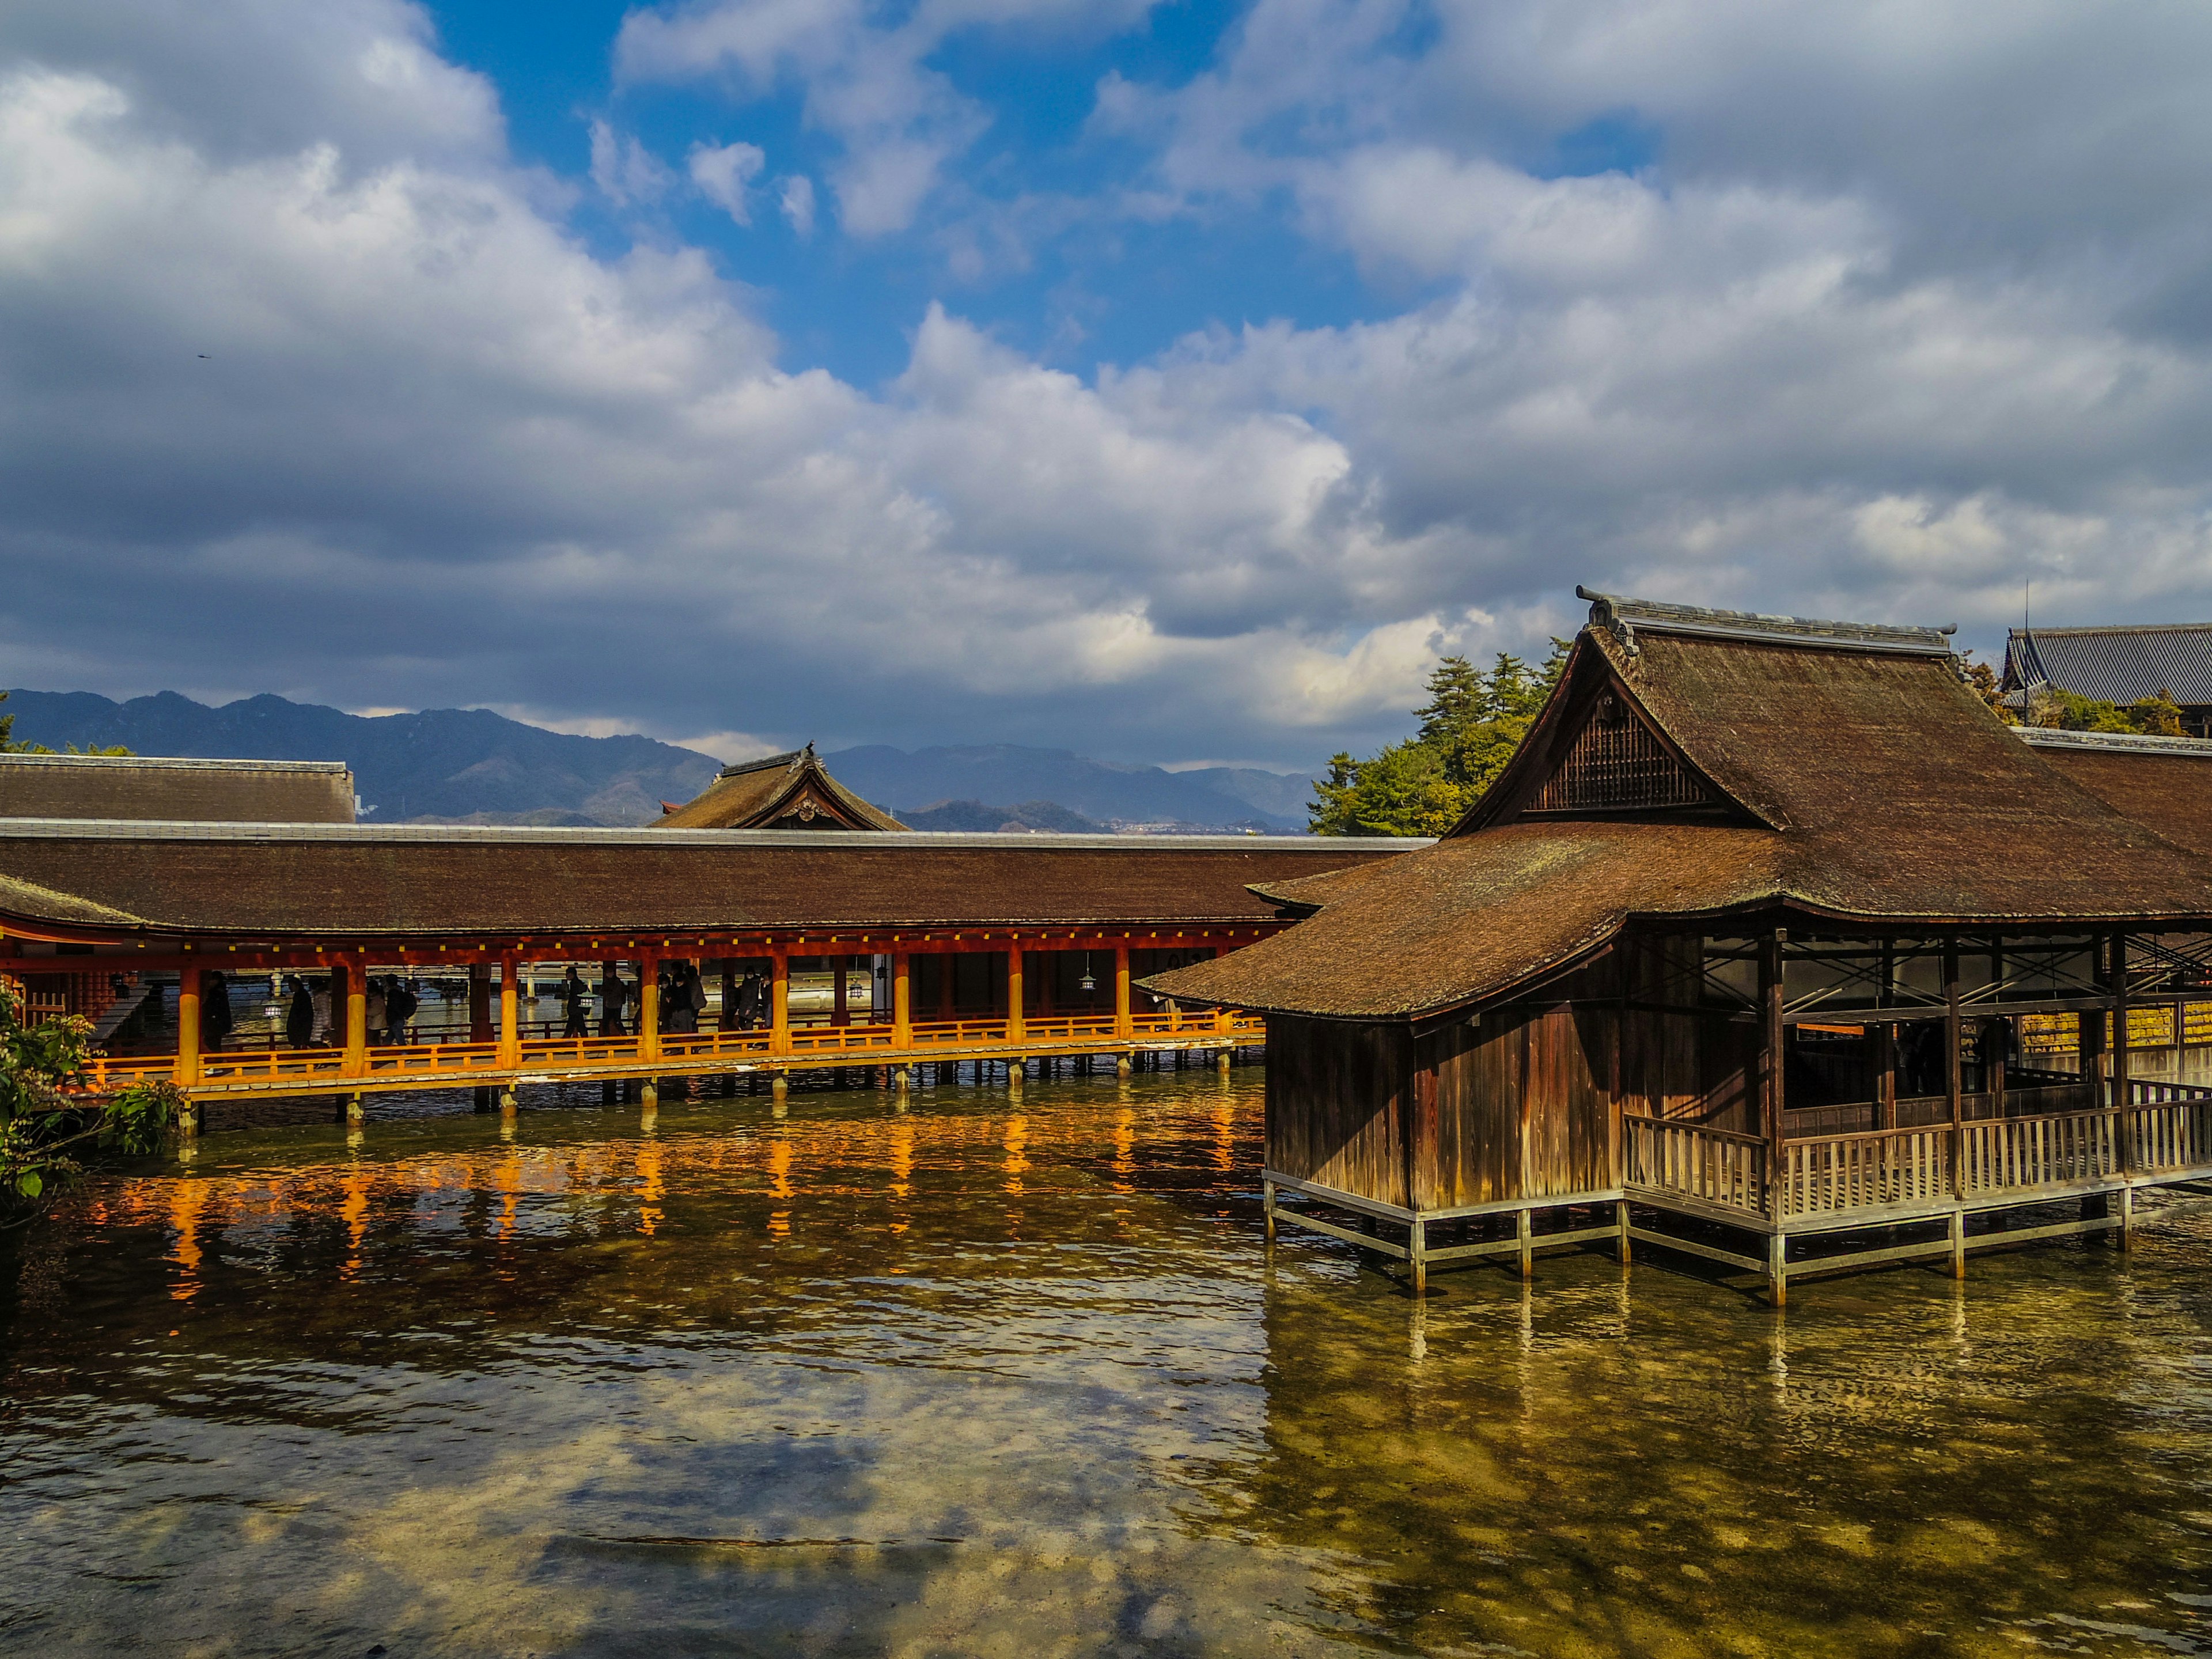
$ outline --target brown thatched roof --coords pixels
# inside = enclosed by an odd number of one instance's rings
[[[353,775],[343,763],[96,756],[0,754],[0,817],[245,823],[352,823],[356,818]]]
[[[1148,980],[1148,988],[1192,1000],[1350,1018],[1419,1018],[1501,995],[1583,955],[1632,921],[1780,908],[1849,922],[1928,926],[2199,918],[2212,915],[2212,862],[2117,811],[2013,735],[1961,680],[1942,633],[1745,616],[1589,595],[1595,600],[1558,690],[1507,769],[1444,842],[1383,866],[1268,889],[1272,897],[1318,907],[1309,921],[1252,949]]]
[[[684,829],[756,829],[897,831],[906,827],[845,788],[828,773],[810,743],[805,749],[725,767],[708,787],[690,803],[664,813],[656,826]]]
[[[2063,732],[2023,727],[2015,733],[2048,763],[2120,812],[2150,826],[2167,839],[2201,853],[2212,854],[2212,740],[2116,733]]]
[[[1279,907],[1251,889],[1401,852],[1403,842],[1281,837],[1139,837],[416,827],[326,828],[105,824],[0,821],[0,927],[17,924],[73,938],[70,929],[222,939],[457,938],[765,930],[1235,924],[1275,921]]]

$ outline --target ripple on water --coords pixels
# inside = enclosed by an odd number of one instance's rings
[[[1437,1276],[1424,1304],[1329,1242],[1286,1241],[1270,1260],[1257,1227],[1258,1073],[1038,1085],[1018,1108],[988,1089],[920,1090],[903,1113],[879,1092],[664,1105],[652,1138],[625,1108],[526,1111],[509,1139],[489,1116],[392,1116],[359,1141],[314,1124],[208,1136],[193,1161],[101,1180],[10,1248],[1,1650],[32,1653],[880,1653],[2153,1654],[2205,1650],[2212,1493],[2205,1219],[2154,1216],[2131,1259],[2095,1243],[1979,1257],[1964,1287],[1917,1269],[1808,1284],[1785,1318],[1725,1286],[1648,1265],[1625,1277],[1597,1252],[1542,1260],[1533,1291],[1494,1267]]]

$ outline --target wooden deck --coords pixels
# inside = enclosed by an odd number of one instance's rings
[[[148,1079],[171,1078],[193,1099],[360,1093],[453,1086],[488,1086],[724,1073],[775,1073],[841,1066],[992,1060],[1109,1053],[1227,1048],[1264,1042],[1265,1022],[1255,1015],[1209,1012],[1131,1015],[1124,1026],[1112,1016],[1027,1017],[1017,1028],[1006,1018],[915,1023],[903,1036],[890,1024],[794,1026],[781,1043],[769,1029],[607,1037],[523,1039],[510,1046],[497,1042],[418,1043],[362,1048],[231,1048],[198,1055],[196,1078],[181,1078],[176,1055],[95,1058],[88,1082],[101,1092]]]

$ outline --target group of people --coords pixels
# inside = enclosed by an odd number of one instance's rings
[[[291,1047],[343,1047],[345,1037],[342,1016],[334,1018],[329,980],[311,985],[302,975],[287,975],[281,983],[286,999],[286,1040]],[[420,1006],[420,998],[410,984],[396,975],[370,976],[365,985],[367,1041],[373,1045],[403,1044],[410,1041],[409,1025]]]
[[[595,994],[599,1003],[599,1036],[635,1035],[643,1013],[638,988],[623,978],[612,963],[605,964],[596,987],[586,981],[574,963],[568,968],[559,990],[564,1013],[563,1036],[580,1038],[592,1036],[589,1003]],[[664,964],[657,975],[659,1001],[658,1029],[664,1034],[695,1034],[709,1002],[698,965],[686,959]],[[760,975],[747,975],[738,994],[738,1024],[748,1030],[762,1018],[766,995]]]

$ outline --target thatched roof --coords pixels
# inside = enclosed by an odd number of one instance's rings
[[[1431,848],[1368,869],[1267,887],[1269,896],[1315,908],[1310,921],[1255,947],[1147,981],[1148,988],[1194,1001],[1356,1019],[1419,1019],[1467,1007],[1529,985],[1602,945],[1630,923],[1784,910],[1847,925],[1982,926],[2201,918],[2212,914],[2212,862],[2124,815],[2011,733],[1964,683],[1942,631],[1812,623],[1587,595],[1595,601],[1557,690],[1512,762],[1451,835]]]
[[[2169,840],[2201,853],[2212,854],[2212,740],[2118,733],[2065,732],[2023,727],[2016,734],[2057,769],[2118,811],[2148,825]]]
[[[253,823],[352,823],[356,817],[353,775],[343,763],[0,753],[0,817]]]
[[[842,787],[828,773],[810,743],[805,749],[725,767],[706,790],[690,802],[665,811],[657,826],[684,829],[777,829],[781,830],[901,831],[905,826]]]
[[[1273,922],[1279,908],[1252,889],[1402,852],[1405,842],[1293,837],[1144,837],[421,827],[272,827],[0,821],[0,928],[59,935],[185,936],[212,940],[450,939],[675,933],[1016,927],[1120,927]]]

